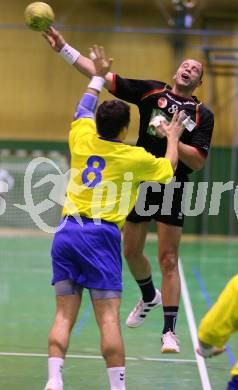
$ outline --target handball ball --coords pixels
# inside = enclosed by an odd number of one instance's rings
[[[53,24],[55,17],[53,10],[49,5],[43,2],[33,2],[26,7],[24,14],[26,25],[30,28],[36,31],[42,31],[46,30],[49,26]]]

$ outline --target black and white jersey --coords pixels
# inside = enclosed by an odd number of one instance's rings
[[[140,113],[140,122],[139,137],[137,141],[137,146],[143,146],[149,152],[158,157],[164,157],[166,150],[167,142],[166,138],[159,138],[153,127],[149,125],[154,116],[162,115],[170,122],[175,110],[179,111],[184,110],[194,123],[194,128],[192,131],[184,130],[181,141],[185,144],[195,147],[207,156],[209,150],[214,124],[214,118],[213,113],[206,108],[195,96],[189,99],[176,95],[171,92],[171,87],[161,81],[126,79],[117,75],[113,75],[113,85],[111,93],[118,98],[137,105]],[[180,161],[179,162],[175,176],[182,178],[193,171]]]

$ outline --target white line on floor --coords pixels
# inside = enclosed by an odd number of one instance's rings
[[[146,357],[140,356],[142,357],[126,357],[126,360],[131,361],[144,361],[173,363],[182,364],[192,364],[196,363],[196,360],[188,359],[168,359],[160,358]],[[17,357],[30,357],[28,358],[35,357],[47,357],[48,355],[44,353],[28,353],[8,352],[0,352],[0,356]],[[102,357],[98,355],[79,355],[69,354],[68,353],[67,358],[82,359],[102,359]]]
[[[203,390],[212,390],[206,366],[203,358],[196,353],[196,349],[198,345],[197,336],[197,329],[194,316],[192,307],[188,290],[187,285],[184,274],[182,264],[180,258],[179,260],[179,267],[181,282],[182,297],[183,299],[185,311],[187,319],[192,340],[194,350],[198,367],[199,372],[203,388]]]

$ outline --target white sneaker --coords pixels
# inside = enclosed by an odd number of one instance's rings
[[[63,384],[62,380],[50,379],[47,383],[44,389],[45,390],[63,390]]]
[[[162,335],[161,340],[162,345],[161,348],[161,352],[164,353],[179,353],[180,351],[180,345],[179,341],[174,333],[170,331],[168,331],[168,332]]]
[[[144,302],[141,298],[135,307],[129,315],[126,321],[127,326],[130,327],[137,327],[141,325],[143,325],[142,324],[146,318],[149,312],[162,304],[162,300],[160,291],[156,288],[156,294],[154,299],[150,302]]]

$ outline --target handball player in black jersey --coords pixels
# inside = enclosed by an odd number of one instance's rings
[[[136,281],[141,291],[142,297],[127,318],[127,326],[132,327],[141,326],[151,310],[163,304],[164,318],[164,326],[162,332],[162,340],[161,353],[176,353],[181,352],[175,329],[180,297],[180,279],[178,267],[179,248],[184,218],[182,205],[184,185],[188,180],[188,176],[191,172],[202,169],[209,151],[214,123],[213,113],[193,95],[194,90],[202,84],[203,67],[201,63],[193,59],[185,59],[178,68],[173,78],[173,82],[171,86],[162,81],[126,79],[110,72],[106,76],[105,87],[115,96],[126,101],[137,105],[140,113],[140,127],[137,145],[143,147],[149,152],[158,157],[164,156],[166,148],[166,139],[159,131],[157,125],[161,118],[169,122],[172,118],[174,112],[184,110],[187,116],[185,129],[179,143],[179,162],[174,180],[171,184],[164,186],[142,183],[141,190],[136,207],[128,216],[124,229],[124,251],[130,270]],[[50,27],[45,36],[53,49],[61,54],[66,49],[72,56],[71,64],[84,75],[91,77],[95,72],[93,61],[81,54],[66,43],[62,35],[55,29]],[[161,293],[153,284],[150,261],[143,252],[150,220],[156,220],[158,239],[158,255],[162,279]]]

